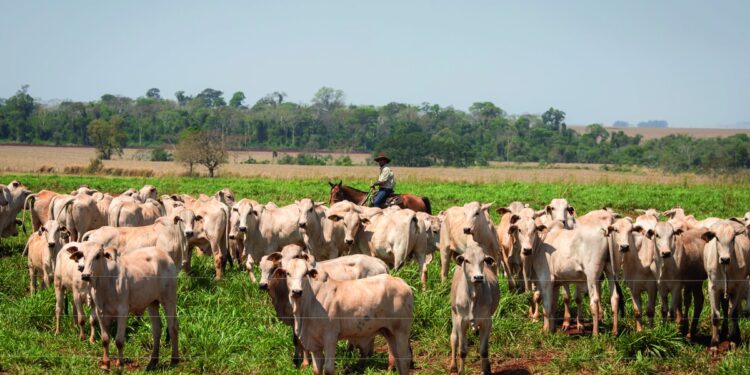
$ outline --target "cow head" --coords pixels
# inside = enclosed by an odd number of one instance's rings
[[[314,202],[312,199],[306,198],[299,201],[294,201],[299,210],[298,226],[303,230],[307,228],[308,223],[316,222],[314,221],[317,220],[316,208],[321,204]]]
[[[261,277],[259,283],[259,288],[265,291],[268,287],[269,278],[273,275],[277,268],[281,268],[282,252],[275,252],[268,255],[262,257],[259,263],[259,267],[261,271]],[[280,276],[285,278],[285,275],[278,275]]]
[[[562,198],[554,199],[544,209],[537,212],[536,216],[546,216],[549,221],[554,221],[562,223],[563,227],[566,229],[573,229],[576,224],[575,215],[575,210],[566,199]]]
[[[733,258],[736,263],[735,267],[745,268],[745,260],[744,251],[735,246],[736,236],[747,234],[747,228],[731,221],[721,221],[712,225],[708,231],[703,234],[701,238],[707,242],[706,248],[707,252],[703,257],[708,260],[707,265],[707,270],[718,264],[724,266],[731,265]]]
[[[92,242],[87,242],[75,247],[76,251],[71,254],[70,258],[78,262],[81,275],[81,280],[85,281],[94,282],[96,278],[105,274],[107,270],[107,261],[114,261],[116,252],[111,249],[105,250],[102,245]],[[70,253],[72,247],[66,250]]]
[[[11,191],[9,190],[7,186],[0,184],[0,206],[6,206],[12,199]]]
[[[282,277],[285,275],[289,292],[289,296],[293,306],[295,305],[297,300],[302,297],[305,290],[311,290],[309,279],[316,279],[318,275],[318,271],[308,263],[309,256],[306,254],[301,255],[301,256],[288,260],[284,266],[284,268],[278,268],[274,273],[274,277]]]
[[[23,184],[16,180],[14,180],[7,186],[9,193],[9,199],[5,199],[11,204],[17,204],[22,205],[26,198],[28,196],[32,194],[32,192],[26,188]],[[5,195],[5,191],[3,194]]]
[[[147,184],[142,187],[138,192],[135,197],[138,200],[144,204],[148,199],[152,199],[157,200],[158,196],[156,187]]]
[[[612,225],[611,233],[613,237],[614,246],[622,253],[626,253],[635,247],[632,233],[633,231],[633,224],[630,218],[622,218],[615,221]]]
[[[464,225],[462,229],[464,234],[472,234],[477,231],[482,224],[487,224],[487,210],[495,203],[482,204],[478,202],[471,202],[464,205],[463,208],[464,219],[463,224]]]
[[[655,243],[655,247],[658,255],[662,258],[671,258],[675,249],[674,243],[676,234],[680,234],[682,230],[675,231],[674,227],[667,222],[658,222],[653,231],[652,239]]]
[[[238,228],[239,232],[246,233],[256,228],[260,217],[265,208],[263,205],[254,204],[251,201],[243,199],[232,208],[239,215],[239,226]]]
[[[38,235],[45,238],[49,249],[53,250],[61,248],[70,237],[70,233],[67,228],[56,220],[48,220],[45,224],[38,229]]]
[[[203,217],[195,214],[192,210],[182,207],[177,207],[172,213],[172,222],[176,225],[181,225],[183,233],[187,239],[191,239],[195,234],[195,228],[196,222],[199,222],[203,220]]]
[[[235,203],[235,196],[232,190],[228,188],[224,188],[215,193],[214,198],[227,205],[227,206],[232,207]]]
[[[546,231],[547,227],[542,224],[537,224],[532,214],[525,211],[529,209],[525,209],[519,214],[513,214],[510,218],[510,225],[508,230],[518,244],[521,250],[521,254],[524,256],[528,256],[532,255],[534,249],[537,247],[540,240],[540,234]]]
[[[495,259],[490,256],[486,255],[482,248],[476,244],[472,244],[466,248],[463,254],[457,256],[456,261],[457,265],[460,269],[468,283],[479,283],[484,282],[484,270],[487,265],[491,270],[495,263]]]

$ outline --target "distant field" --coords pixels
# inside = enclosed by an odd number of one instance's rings
[[[671,323],[662,323],[657,314],[656,327],[635,333],[629,290],[625,288],[626,316],[620,320],[622,332],[619,336],[610,335],[611,319],[607,286],[602,302],[606,312],[601,336],[592,338],[588,302],[583,303],[587,332],[583,334],[541,333],[541,322],[533,323],[526,316],[528,295],[508,293],[506,280],[500,277],[501,301],[493,320],[490,354],[493,373],[498,374],[713,374],[747,373],[750,363],[750,319],[741,318],[743,346],[714,358],[706,350],[710,325],[707,302],[704,306],[699,334],[691,343],[682,338]],[[267,294],[249,281],[246,272],[231,267],[220,282],[213,281],[213,259],[205,256],[194,256],[192,276],[181,274],[178,281],[179,344],[182,361],[176,368],[166,367],[169,350],[162,345],[160,373],[263,374],[312,374],[311,369],[300,371],[292,367],[292,329],[277,322]],[[495,201],[497,207],[518,199],[538,208],[554,197],[564,196],[582,213],[608,205],[625,214],[632,214],[635,208],[653,207],[662,210],[679,205],[697,217],[742,215],[750,206],[750,184],[690,186],[603,183],[599,184],[505,182],[501,183],[482,183],[420,182],[403,182],[403,189],[430,197],[436,211],[472,200]],[[79,341],[68,316],[64,317],[61,336],[54,336],[54,291],[47,289],[33,296],[29,296],[26,260],[21,254],[27,236],[0,239],[0,373],[95,374],[102,351],[101,342]],[[0,174],[3,184],[17,178],[34,192],[44,188],[69,192],[83,182],[103,191],[118,192],[147,183],[155,185],[161,193],[211,193],[229,186],[238,197],[287,204],[303,196],[327,202],[329,186],[321,179],[218,178],[214,179],[171,177],[147,178],[125,178],[20,174]],[[421,291],[416,264],[410,263],[394,274],[414,286],[415,306],[411,342],[416,364],[412,374],[447,374],[450,328],[450,284],[439,281],[439,258],[430,265],[427,292]],[[130,318],[125,347],[128,373],[143,373],[151,346],[150,320]],[[367,361],[367,374],[385,374],[387,361],[384,340],[377,339],[375,357]],[[337,353],[337,373],[358,373],[353,353],[340,341]],[[479,370],[478,341],[472,333],[467,361],[468,373],[474,374]],[[493,209],[493,221],[499,221]]]
[[[623,131],[626,135],[633,136],[637,134],[641,134],[644,140],[659,138],[674,134],[682,134],[691,136],[697,138],[726,137],[737,134],[745,134],[750,135],[750,129],[723,129],[701,128],[639,128],[635,127],[619,128],[606,127],[606,130],[610,132]],[[580,133],[585,132],[585,126],[569,126]]]
[[[628,183],[691,184],[717,182],[717,178],[703,175],[687,174],[669,175],[662,172],[640,168],[623,172],[602,170],[598,164],[561,164],[540,166],[536,163],[493,163],[487,168],[443,168],[439,167],[421,168],[393,167],[399,181],[501,182],[506,181],[592,183],[605,183],[609,182]],[[270,151],[231,151],[228,164],[222,166],[218,173],[223,176],[281,178],[286,179],[309,178],[324,178],[332,180],[371,179],[377,176],[377,166],[365,164],[369,155],[360,153],[348,154],[356,165],[350,167],[328,166],[308,166],[265,164],[242,164],[251,154],[257,161],[273,159]],[[42,168],[53,168],[54,173],[61,173],[67,166],[86,166],[95,155],[94,149],[87,147],[57,147],[0,145],[0,171],[13,172],[37,172]],[[186,173],[186,167],[173,162],[154,162],[137,159],[147,156],[148,150],[126,149],[122,159],[103,161],[106,168],[139,169],[151,170],[156,176],[176,176]],[[736,176],[723,176],[721,180],[741,178]],[[205,174],[205,168],[197,167],[198,172]],[[335,159],[346,154],[331,154]]]

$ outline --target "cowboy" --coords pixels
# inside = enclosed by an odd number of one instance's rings
[[[377,182],[370,185],[371,190],[376,186],[380,187],[372,201],[372,206],[384,208],[385,204],[387,198],[394,193],[395,183],[395,178],[394,174],[390,168],[386,166],[391,160],[382,153],[373,160],[377,162],[380,168],[380,174]]]

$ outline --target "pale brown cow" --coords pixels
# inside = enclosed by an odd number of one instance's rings
[[[55,220],[49,220],[35,232],[30,236],[27,242],[28,252],[28,267],[30,279],[30,291],[32,294],[36,291],[38,272],[42,272],[42,280],[43,288],[51,286],[53,282],[55,263],[58,252],[70,237],[70,234],[65,226],[60,224]]]
[[[84,264],[81,279],[89,282],[97,316],[100,326],[102,342],[104,349],[101,368],[108,371],[110,366],[109,351],[109,325],[116,320],[117,324],[116,344],[118,351],[118,359],[116,363],[121,369],[124,365],[123,358],[126,328],[129,312],[139,316],[147,309],[151,320],[153,340],[153,348],[147,369],[152,370],[158,365],[161,333],[161,320],[159,314],[159,304],[164,308],[167,322],[169,337],[172,343],[172,365],[179,361],[178,347],[177,298],[177,268],[167,252],[157,247],[143,248],[118,257],[115,262],[110,252],[101,247],[88,250],[84,252],[79,250],[70,256],[76,260],[82,260]]]
[[[55,314],[55,335],[60,335],[60,319],[63,309],[67,310],[67,303],[66,292],[70,292],[72,296],[72,301],[73,311],[72,315],[74,322],[79,328],[79,339],[84,340],[85,338],[84,330],[85,318],[83,307],[85,305],[92,307],[90,303],[90,287],[89,283],[81,279],[82,268],[79,268],[79,262],[71,258],[71,255],[79,251],[87,251],[87,249],[97,249],[101,247],[99,243],[89,242],[82,243],[76,242],[72,242],[65,245],[57,254],[54,276],[55,295],[56,299]],[[95,334],[95,309],[92,308],[89,320],[90,328],[90,335],[89,340],[93,345]],[[109,249],[112,257],[116,257],[116,251]]]

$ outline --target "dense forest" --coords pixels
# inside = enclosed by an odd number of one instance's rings
[[[174,99],[164,97],[158,88],[149,89],[143,97],[133,98],[106,94],[96,101],[87,102],[67,101],[43,104],[34,99],[25,85],[12,97],[0,100],[0,142],[66,145],[92,145],[96,136],[110,125],[116,128],[118,142],[131,147],[171,148],[186,131],[206,131],[217,135],[226,147],[233,149],[253,148],[344,151],[385,152],[399,165],[412,166],[444,165],[449,166],[485,165],[490,161],[505,161],[559,163],[599,163],[648,166],[676,172],[689,170],[703,172],[727,171],[750,166],[750,138],[743,134],[722,138],[698,139],[678,134],[644,142],[640,136],[631,137],[620,131],[609,132],[600,124],[590,124],[582,134],[566,127],[564,111],[552,107],[541,114],[511,115],[492,102],[475,102],[467,112],[428,103],[417,105],[392,102],[383,106],[346,104],[343,91],[322,87],[308,104],[287,102],[284,92],[273,92],[250,105],[242,92],[233,93],[227,102],[222,91],[208,88],[192,96],[182,91],[175,92]]]

